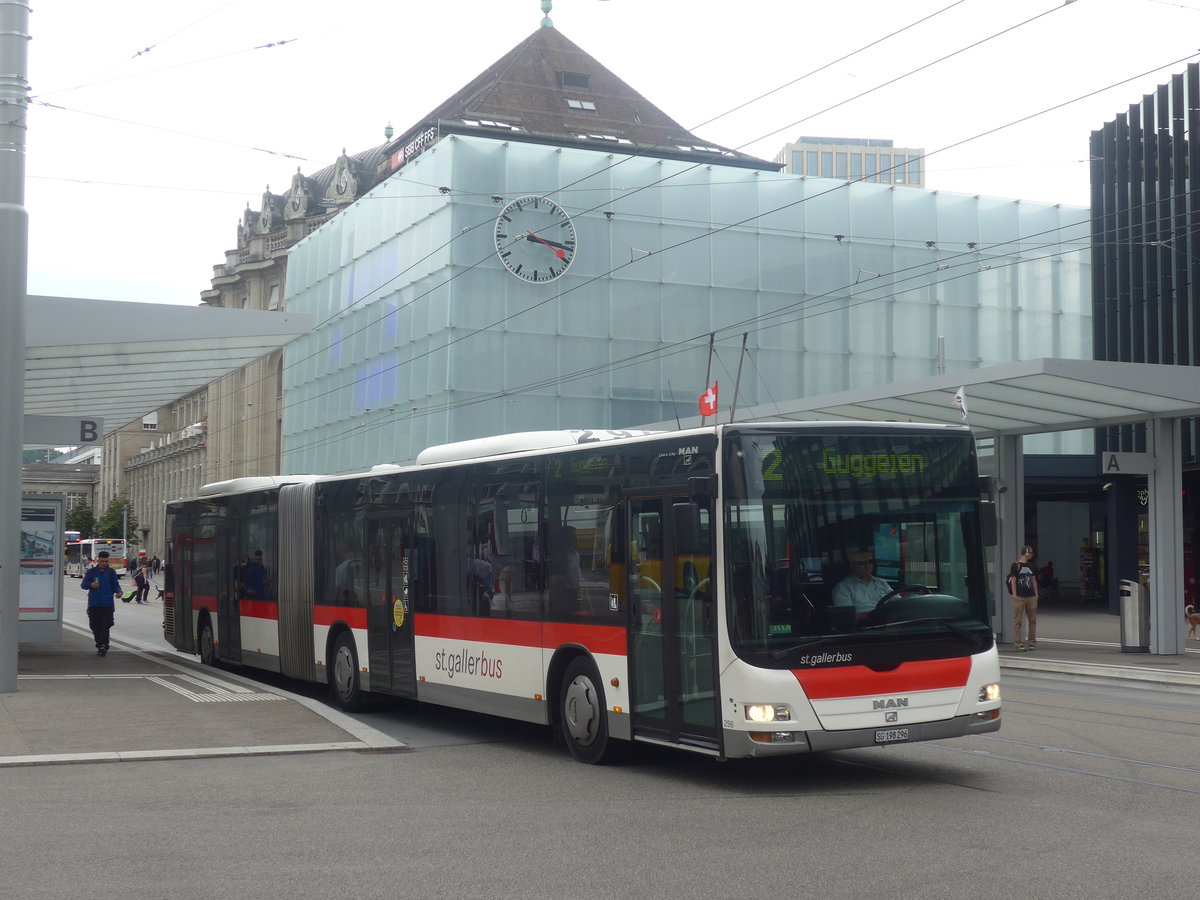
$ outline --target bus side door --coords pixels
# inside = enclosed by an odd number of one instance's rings
[[[372,690],[408,697],[416,697],[415,662],[412,617],[414,606],[411,589],[414,561],[413,548],[406,546],[404,519],[396,516],[379,516],[367,520],[367,582],[368,646],[370,661]]]
[[[711,507],[690,502],[686,496],[631,497],[628,530],[631,539],[628,594],[634,735],[719,749],[715,655],[715,625],[712,584]]]

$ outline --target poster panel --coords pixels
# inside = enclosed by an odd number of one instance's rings
[[[63,507],[61,498],[37,498],[27,495],[22,499],[19,564],[19,621],[61,620],[63,551]]]

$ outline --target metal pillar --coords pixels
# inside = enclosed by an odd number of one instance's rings
[[[1154,464],[1149,476],[1150,570],[1149,596],[1150,608],[1150,653],[1160,655],[1184,654],[1186,635],[1183,625],[1183,564],[1182,489],[1180,420],[1175,418],[1155,418],[1148,423],[1147,431],[1154,456]]]
[[[1013,602],[1005,580],[1011,563],[1016,560],[1025,541],[1023,438],[1018,435],[1006,435],[995,438],[995,451],[998,488],[1004,488],[998,496],[998,542],[992,584],[997,600],[993,628],[1003,644],[1013,641]]]
[[[24,306],[26,297],[28,225],[24,202],[26,112],[28,103],[27,67],[29,6],[22,0],[0,0],[0,368],[0,564],[0,693],[16,692],[19,621],[19,573],[22,431],[23,427],[25,347]]]

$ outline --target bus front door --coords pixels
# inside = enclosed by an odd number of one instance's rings
[[[664,741],[719,750],[715,656],[713,596],[711,580],[711,508],[690,502],[683,496],[630,498],[630,545],[629,580],[633,735]]]
[[[368,644],[371,674],[371,689],[404,697],[416,697],[416,688],[412,614],[414,605],[411,593],[412,563],[410,548],[406,548],[402,521],[392,516],[368,520],[368,555],[367,568],[368,590]]]

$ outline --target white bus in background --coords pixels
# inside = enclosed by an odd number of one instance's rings
[[[110,566],[119,571],[124,569],[126,561],[126,545],[123,539],[90,538],[84,539],[68,540],[65,546],[65,574],[70,577],[81,578],[88,567],[94,563],[99,552],[108,551],[110,558]]]

